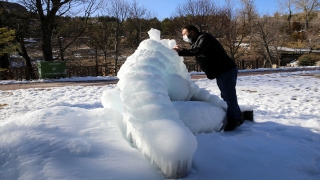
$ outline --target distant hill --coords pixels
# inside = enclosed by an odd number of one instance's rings
[[[9,12],[9,13],[14,12],[25,12],[28,10],[25,7],[17,3],[13,3],[9,2],[0,1],[0,9],[3,9]]]

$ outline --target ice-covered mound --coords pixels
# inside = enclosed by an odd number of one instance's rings
[[[172,102],[175,108],[179,113],[180,119],[184,122],[185,126],[189,128],[194,134],[203,133],[209,133],[215,131],[220,131],[222,125],[222,121],[224,120],[226,112],[225,111],[222,107],[216,106],[210,103],[201,101],[187,101],[189,102],[181,101],[175,101],[173,102]]]
[[[220,131],[224,119],[226,114],[225,107],[226,109],[226,103],[220,100],[220,98],[214,95],[207,96],[208,92],[202,88],[201,91],[196,91],[198,93],[192,97],[192,101],[172,101],[174,108],[179,112],[179,117],[188,129],[195,134],[204,133],[209,133],[215,131]],[[123,106],[122,101],[120,97],[120,89],[109,89],[104,91],[101,100],[104,107],[108,109],[114,109],[118,111],[123,114]],[[134,101],[130,100],[131,106],[143,106],[144,103],[153,100],[144,92],[134,94],[133,98],[137,100]],[[158,94],[159,101],[162,101],[168,98],[167,95]],[[253,107],[249,107],[243,110],[242,106],[240,106],[241,110],[244,111],[249,108],[251,112]],[[199,98],[195,98],[197,94]]]
[[[141,42],[137,50],[129,57],[121,68],[118,73],[119,80],[118,86],[121,90],[122,99],[126,99],[127,92],[132,93],[132,92],[144,90],[161,91],[160,87],[166,88],[163,91],[169,95],[170,99],[174,101],[185,100],[190,100],[192,93],[190,77],[182,58],[177,55],[176,52],[171,49],[175,44],[175,40],[158,40],[160,36],[160,31],[153,29],[148,32],[151,38]],[[135,85],[136,83],[140,83],[139,85]],[[131,89],[137,87],[139,89]],[[148,82],[146,84],[142,82]]]
[[[120,80],[118,84],[120,91],[120,96],[123,103],[123,119],[126,130],[127,139],[131,140],[138,150],[150,159],[152,163],[156,164],[162,171],[166,177],[175,178],[179,178],[187,176],[191,168],[192,158],[197,146],[196,138],[188,128],[183,123],[179,118],[179,114],[173,106],[171,100],[189,100],[192,95],[191,83],[188,79],[188,73],[180,57],[168,47],[176,45],[173,41],[159,41],[160,34],[157,29],[149,31],[151,39],[143,41],[133,55],[127,58],[126,62],[119,71],[118,76]]]
[[[127,139],[143,154],[161,169],[165,176],[171,178],[179,178],[187,176],[191,168],[193,155],[197,148],[197,144],[196,139],[193,133],[206,132],[211,132],[220,128],[225,114],[223,107],[225,104],[219,97],[212,95],[204,89],[200,89],[191,79],[186,67],[183,62],[183,58],[178,56],[176,52],[172,50],[176,43],[174,40],[160,40],[160,33],[157,29],[152,29],[148,32],[151,39],[144,40],[133,54],[129,57],[121,68],[118,73],[119,81],[117,85],[119,89],[111,91],[105,91],[102,98],[102,102],[104,107],[116,109],[123,114],[123,124]],[[191,99],[203,101],[200,106],[189,113],[196,112],[200,113],[209,112],[211,113],[203,115],[201,120],[194,122],[195,119],[184,115],[190,106],[182,105],[178,101],[189,102]],[[113,97],[108,99],[104,97]]]

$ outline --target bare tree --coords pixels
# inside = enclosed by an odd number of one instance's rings
[[[71,8],[78,8],[85,4],[89,4],[89,7],[91,7],[95,0],[49,0],[45,1],[41,0],[20,0],[21,3],[32,12],[35,12],[38,16],[40,23],[41,44],[41,48],[43,53],[43,57],[44,61],[53,61],[52,44],[52,34],[55,27],[55,22],[57,17],[66,15],[71,12]],[[91,12],[91,8],[85,10],[85,13],[89,16]]]
[[[151,12],[149,11],[144,7],[139,5],[136,0],[134,0],[132,4],[130,6],[129,17],[126,24],[127,29],[130,28],[130,31],[127,31],[128,35],[127,34],[127,39],[131,39],[130,43],[131,43],[133,47],[137,47],[141,41],[142,40],[149,36],[148,35],[146,32],[147,29],[149,24],[147,20],[151,18],[152,16]]]
[[[181,33],[180,28],[184,26],[185,25],[192,24],[199,28],[200,31],[208,31],[209,27],[213,24],[210,17],[215,14],[215,11],[217,8],[213,1],[207,0],[187,0],[184,4],[180,5],[180,3],[176,9],[176,13],[175,15],[178,20],[176,23],[177,26],[180,27],[178,32],[177,32],[179,35],[179,37]]]
[[[61,17],[63,16],[56,17],[55,24],[53,31],[52,37],[56,39],[53,39],[53,46],[58,46],[59,52],[58,56],[54,58],[54,60],[59,59],[61,59],[61,61],[65,61],[65,51],[80,38],[87,29],[88,25],[88,21],[92,12],[95,12],[100,3],[96,0],[90,0],[85,8],[84,13],[82,17],[72,17],[74,18],[66,17]]]
[[[294,3],[296,8],[299,10],[302,10],[304,14],[305,24],[305,30],[308,30],[309,26],[309,18],[311,14],[320,8],[320,1],[318,0],[293,0]]]
[[[287,14],[287,18],[286,18],[288,22],[288,26],[291,26],[291,19],[293,15],[294,7],[295,9],[294,4],[294,0],[277,0],[280,8],[285,10],[286,14]],[[284,12],[283,10],[282,12]]]
[[[226,14],[225,10],[217,6],[213,1],[207,0],[188,0],[183,4],[179,4],[176,9],[176,13],[174,16],[172,25],[174,26],[175,32],[175,36],[174,38],[178,40],[182,45],[186,45],[186,43],[181,41],[181,28],[186,25],[191,24],[195,26],[202,32],[206,32],[211,34],[217,38],[217,39],[222,38],[225,34],[226,25],[230,20]],[[190,58],[186,57],[185,59],[187,62]]]
[[[124,0],[110,0],[108,3],[108,9],[107,7],[108,14],[109,16],[114,17],[118,20],[117,21],[113,31],[114,33],[114,49],[115,69],[115,73],[117,73],[118,63],[119,58],[120,54],[120,47],[121,37],[123,33],[124,29],[124,24],[125,20],[129,17],[130,10],[129,12],[130,7],[129,3]]]
[[[235,60],[242,56],[248,47],[243,45],[245,38],[250,35],[251,29],[251,23],[253,18],[257,16],[255,10],[253,3],[253,0],[242,0],[241,9],[236,9],[235,3],[231,0],[226,0],[226,7],[219,7],[215,5],[212,1],[208,0],[188,0],[185,4],[179,5],[176,10],[175,25],[179,25],[181,27],[187,24],[192,24],[199,28],[200,31],[210,33],[216,37],[222,44],[225,49],[233,60]],[[180,35],[181,31],[178,31],[179,36]],[[179,30],[181,29],[177,28]]]
[[[246,23],[248,27],[250,32],[250,36],[249,41],[250,41],[249,45],[251,48],[252,42],[253,31],[252,27],[255,20],[259,18],[259,16],[257,12],[256,8],[254,4],[254,0],[241,0],[241,5],[239,16],[241,20],[242,18],[245,25]]]
[[[263,66],[265,67],[267,62],[268,62],[270,66],[271,66],[274,59],[279,57],[277,53],[277,48],[280,43],[281,37],[282,37],[279,30],[280,25],[278,21],[275,19],[271,17],[264,17],[260,19],[258,19],[254,22],[253,29],[254,32],[253,37],[254,43],[256,44],[255,49],[256,47],[257,52],[261,53],[264,57],[264,64]]]
[[[224,38],[221,38],[220,40],[231,58],[236,61],[238,59],[248,50],[249,45],[248,38],[251,34],[252,26],[252,22],[256,15],[255,8],[252,0],[242,0],[240,9],[235,9],[233,5],[234,3],[230,0],[226,0],[226,6],[225,10],[228,19],[225,23],[225,33]]]
[[[115,27],[117,23],[117,19],[113,17],[104,16],[100,16],[91,20],[88,28],[88,32],[85,34],[90,38],[85,42],[90,48],[95,49],[96,53],[96,59],[97,61],[98,51],[102,51],[103,52],[104,60],[105,65],[107,62],[107,57],[109,52],[112,47],[113,40],[110,39],[112,39],[112,35],[114,31],[114,27]]]

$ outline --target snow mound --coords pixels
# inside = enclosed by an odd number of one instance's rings
[[[28,112],[18,117],[13,117],[0,122],[0,165],[1,163],[0,176],[1,180],[21,179],[32,180],[59,179],[126,179],[160,179],[161,175],[135,151],[123,139],[118,127],[114,122],[121,118],[121,114],[114,110],[98,108],[92,110],[88,110],[83,108],[63,106],[57,106]],[[138,175],[136,172],[145,172]]]

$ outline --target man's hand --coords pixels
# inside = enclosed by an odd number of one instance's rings
[[[179,45],[175,45],[173,48],[173,50],[175,50],[177,52],[181,51],[182,49]]]

